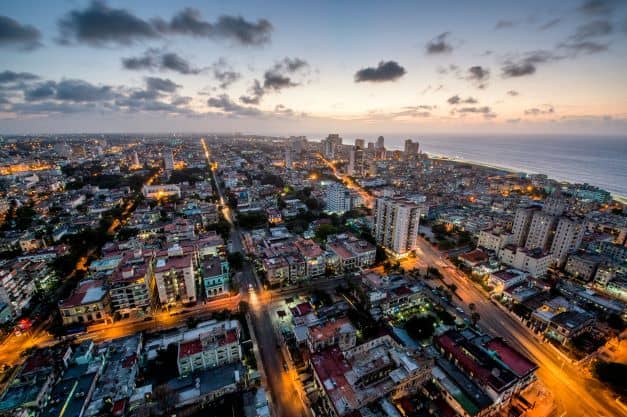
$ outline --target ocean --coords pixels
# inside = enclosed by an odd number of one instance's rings
[[[481,136],[456,136],[432,135],[418,136],[411,138],[419,141],[421,150],[430,154],[449,157],[501,167],[520,172],[545,174],[556,180],[577,183],[586,183],[600,187],[617,196],[627,197],[627,137],[541,135]],[[385,144],[387,149],[403,149],[405,138],[395,137],[385,137]]]

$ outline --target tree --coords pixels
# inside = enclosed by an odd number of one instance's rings
[[[624,377],[627,375],[627,364],[615,362],[610,362],[598,361],[594,364],[593,371],[596,377],[601,381],[608,384],[613,390],[622,395],[627,394],[627,378]]]
[[[316,229],[315,234],[317,239],[322,242],[325,242],[328,236],[333,235],[338,233],[339,229],[335,226],[331,224],[320,224]]]
[[[407,321],[405,325],[405,329],[411,337],[417,340],[423,340],[428,338],[432,336],[435,330],[436,318],[430,314],[425,316],[415,316],[411,318]]]
[[[155,398],[158,405],[161,410],[165,412],[165,414],[170,414],[174,409],[178,401],[178,394],[168,386],[164,384],[156,387],[153,394],[153,398]]]

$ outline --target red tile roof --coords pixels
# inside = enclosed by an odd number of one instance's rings
[[[524,377],[538,368],[538,365],[534,363],[515,349],[508,345],[505,341],[500,338],[495,338],[483,345],[488,349],[495,352],[499,357],[499,359],[519,377]]]
[[[203,348],[202,344],[200,340],[196,339],[191,341],[186,342],[179,345],[179,358],[183,358],[202,352]]]

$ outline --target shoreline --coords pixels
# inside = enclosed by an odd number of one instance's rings
[[[469,164],[481,167],[495,169],[510,173],[517,174],[519,173],[527,175],[547,175],[548,179],[553,179],[548,174],[519,170],[513,167],[502,166],[478,161],[473,161],[458,157],[452,157],[440,154],[428,152],[424,152],[429,158]],[[625,196],[608,191],[613,199],[627,205],[627,196]],[[561,180],[555,179],[555,181],[573,184],[578,184],[567,180]],[[606,191],[603,187],[598,187]]]

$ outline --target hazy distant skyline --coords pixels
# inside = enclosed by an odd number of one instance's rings
[[[441,1],[436,4],[411,1],[371,2],[219,2],[190,1],[182,4],[165,1],[97,1],[5,2],[0,10],[0,133],[61,132],[168,132],[213,131],[270,134],[320,134],[331,131],[354,134],[417,135],[421,133],[532,133],[627,134],[627,1],[580,0],[555,2]]]

